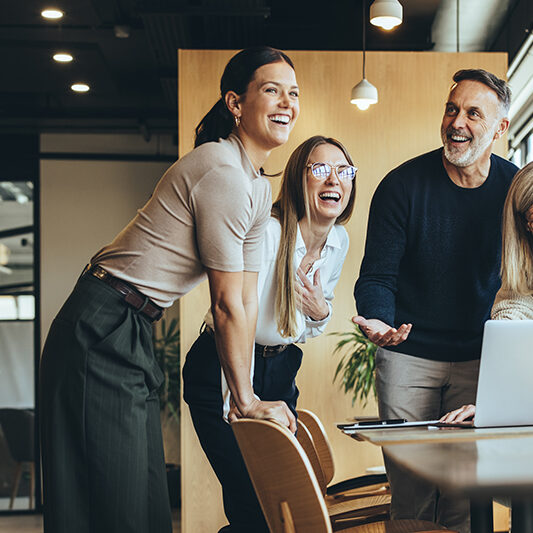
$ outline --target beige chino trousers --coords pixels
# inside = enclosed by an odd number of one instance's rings
[[[449,362],[435,361],[392,351],[379,347],[376,356],[376,383],[380,418],[404,418],[410,421],[439,419],[444,414],[465,404],[475,403],[477,385],[479,370],[479,359],[465,362]],[[412,476],[398,466],[384,454],[385,464],[392,492],[391,515],[393,519],[416,519],[434,521],[451,529],[464,533],[470,533],[470,509],[468,500],[451,498],[440,493],[437,488]]]

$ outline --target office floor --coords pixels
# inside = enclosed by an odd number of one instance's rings
[[[43,533],[42,519],[42,515],[11,515],[13,516],[0,515],[0,531],[3,533]],[[509,521],[508,515],[508,511],[498,505],[495,509],[495,531],[503,532],[508,531],[506,527]],[[179,511],[173,510],[173,533],[180,533],[180,516]]]
[[[0,531],[3,533],[42,533],[43,529],[42,522],[42,515],[15,515],[7,516],[5,515],[0,517]],[[180,519],[179,512],[173,510],[173,533],[180,533]]]

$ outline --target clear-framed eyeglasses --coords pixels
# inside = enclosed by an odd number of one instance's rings
[[[333,166],[328,163],[314,162],[316,163],[310,163],[306,166],[311,169],[312,175],[319,180],[326,180],[330,176],[332,171],[334,170],[338,178],[344,181],[351,181],[355,179],[357,172],[357,167],[351,165],[341,164]]]

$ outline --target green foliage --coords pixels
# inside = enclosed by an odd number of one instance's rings
[[[341,386],[346,394],[352,392],[352,405],[359,399],[365,407],[367,403],[370,390],[376,397],[375,384],[375,355],[377,346],[362,334],[358,326],[352,323],[353,327],[353,331],[329,333],[342,338],[337,344],[333,354],[343,354],[337,366],[333,380],[334,383],[339,376],[341,379]]]
[[[167,407],[169,414],[179,420],[180,384],[179,374],[180,370],[180,334],[178,322],[176,318],[172,318],[168,326],[166,320],[162,319],[159,332],[157,333],[155,327],[153,340],[155,356],[158,363],[164,375],[164,381],[159,390],[160,407],[162,412]]]

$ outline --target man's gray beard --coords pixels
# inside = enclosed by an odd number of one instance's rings
[[[445,158],[453,165],[462,168],[466,167],[477,161],[480,157],[492,143],[493,138],[496,131],[497,124],[496,127],[491,131],[487,131],[481,138],[470,140],[470,145],[466,152],[461,153],[457,153],[448,146],[448,140],[446,132],[441,132],[443,142],[444,154]]]

